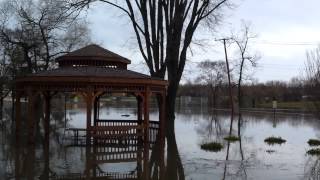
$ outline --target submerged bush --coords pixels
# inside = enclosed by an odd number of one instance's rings
[[[286,142],[286,140],[285,140],[280,137],[275,137],[271,136],[273,137],[269,137],[264,140],[264,142],[270,145],[277,144],[281,144]]]
[[[205,143],[201,145],[201,149],[208,151],[217,152],[221,151],[223,147],[224,146],[220,143],[216,142],[211,142],[209,143]]]
[[[320,155],[320,148],[313,148],[315,149],[311,149],[307,151],[307,154],[312,155],[318,155],[316,156]]]
[[[223,139],[230,142],[240,141],[238,140],[240,140],[239,137],[235,136],[231,136],[233,135],[229,136],[228,136]]]
[[[311,146],[319,146],[320,144],[320,140],[314,139],[309,139],[308,144]]]

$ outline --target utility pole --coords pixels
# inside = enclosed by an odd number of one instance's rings
[[[225,55],[226,64],[228,79],[229,93],[231,108],[231,112],[233,116],[234,113],[234,106],[233,102],[232,87],[230,74],[230,70],[229,65],[227,53],[226,42],[227,40],[231,40],[231,38],[222,38],[224,39],[219,39],[215,41],[222,41],[224,45],[224,49]]]
[[[228,58],[227,54],[226,41],[232,39],[230,38],[222,38],[224,39],[215,40],[218,41],[222,41],[224,45],[224,49],[225,55],[226,64],[228,79],[229,93],[231,108],[231,118],[230,125],[229,136],[233,135],[232,134],[233,124],[234,108],[233,98],[232,91],[232,87],[230,74],[230,70],[229,65]]]

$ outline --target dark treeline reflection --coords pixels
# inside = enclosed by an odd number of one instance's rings
[[[1,177],[6,177],[6,179],[26,179],[30,180],[37,179],[124,179],[159,180],[181,180],[185,179],[184,170],[177,146],[175,136],[175,132],[170,132],[170,136],[164,140],[158,136],[155,142],[145,143],[141,142],[120,144],[114,143],[102,144],[93,138],[89,140],[85,138],[89,147],[82,144],[75,144],[70,138],[64,127],[65,122],[63,110],[57,110],[52,112],[50,127],[50,133],[49,140],[46,140],[42,129],[43,125],[43,116],[39,114],[37,137],[35,144],[29,144],[25,141],[16,140],[15,138],[8,139],[4,137],[14,137],[13,131],[9,131],[10,128],[3,127],[1,145],[1,156],[6,158],[1,160],[1,168],[0,173]],[[23,136],[27,136],[27,132],[22,132]],[[7,127],[10,124],[2,124]],[[93,144],[87,142],[93,140]]]

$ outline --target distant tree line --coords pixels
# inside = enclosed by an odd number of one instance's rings
[[[271,103],[275,99],[280,102],[294,102],[301,101],[308,98],[308,85],[303,80],[296,78],[292,78],[289,82],[283,81],[270,81],[258,83],[253,82],[249,83],[244,83],[242,86],[242,97],[243,101],[242,108],[250,108],[259,107],[260,104]],[[184,96],[203,97],[208,98],[208,105],[213,107],[220,108],[229,108],[228,83],[224,82],[215,87],[216,89],[214,97],[213,96],[211,87],[206,84],[194,83],[189,83],[180,85],[178,93],[178,97]],[[237,89],[234,87],[233,92],[236,101],[238,101],[237,96]],[[236,86],[236,84],[233,85]]]

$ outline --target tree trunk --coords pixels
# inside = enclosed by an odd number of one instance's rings
[[[10,91],[12,92],[11,95],[11,106],[12,104],[11,111],[11,117],[12,119],[10,120],[15,121],[15,90],[13,89]]]
[[[1,95],[0,98],[0,121],[4,120],[3,119],[3,111],[4,99]]]
[[[173,134],[170,132],[174,132],[174,128],[175,114],[175,101],[177,93],[178,87],[178,82],[170,82],[167,91],[166,101],[166,105],[167,123],[166,121],[167,138],[174,138],[169,136],[173,135],[174,137],[174,133]]]
[[[3,117],[3,107],[4,101],[3,103],[4,99],[3,94],[3,89],[1,85],[0,92],[0,121],[4,120],[2,119]]]
[[[238,107],[240,112],[240,108],[242,107],[242,97],[241,90],[242,76],[243,72],[244,60],[245,60],[243,54],[242,56],[242,60],[240,65],[240,69],[238,83]]]

